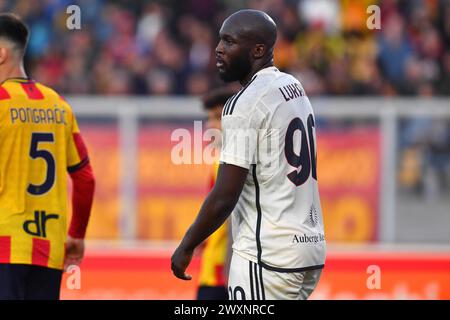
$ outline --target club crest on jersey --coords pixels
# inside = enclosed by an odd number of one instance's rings
[[[317,211],[314,205],[312,205],[309,211],[310,222],[314,228],[318,223],[319,218],[318,215]]]

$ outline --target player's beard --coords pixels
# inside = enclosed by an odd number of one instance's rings
[[[227,82],[231,82],[240,80],[245,78],[251,71],[251,63],[249,55],[245,54],[240,55],[242,56],[237,56],[234,60],[230,60],[229,64],[221,73],[219,69],[219,76],[223,81]]]

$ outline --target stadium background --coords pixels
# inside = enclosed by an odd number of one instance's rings
[[[198,97],[221,83],[216,74],[213,54],[220,24],[227,15],[241,8],[254,8],[267,11],[279,25],[279,37],[275,57],[277,67],[299,77],[316,110],[318,126],[318,173],[329,251],[326,270],[313,299],[407,299],[450,299],[450,46],[450,1],[428,0],[397,1],[335,0],[212,1],[204,0],[174,1],[128,1],[2,0],[0,10],[18,13],[29,25],[32,31],[25,67],[33,78],[57,90],[69,100],[78,116],[97,178],[97,192],[88,233],[88,247],[85,260],[81,267],[81,290],[70,290],[67,285],[71,275],[64,276],[62,297],[66,299],[138,298],[163,299],[194,298],[198,260],[190,267],[195,279],[189,284],[175,279],[170,272],[170,254],[197,212],[207,191],[210,167],[204,164],[174,165],[170,156],[174,144],[170,136],[175,128],[184,128],[194,133],[194,121],[205,119]],[[76,3],[81,9],[81,30],[68,30],[66,7]],[[368,30],[366,23],[368,6],[373,4],[381,7],[381,30]],[[380,266],[382,288],[373,290],[367,287],[367,268],[372,265]]]

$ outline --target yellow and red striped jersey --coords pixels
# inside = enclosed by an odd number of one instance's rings
[[[199,280],[199,286],[225,286],[226,282],[224,270],[228,252],[229,224],[228,219],[224,224],[217,229],[214,233],[210,235],[206,241],[202,254],[201,261],[201,266]],[[211,189],[214,184],[217,176],[217,172],[219,164],[217,161],[214,166],[211,184]]]
[[[87,152],[82,141],[74,114],[67,102],[51,89],[30,79],[16,78],[4,81],[0,86],[0,263],[29,264],[58,269],[63,268],[67,227],[67,172],[75,171],[88,162]]]

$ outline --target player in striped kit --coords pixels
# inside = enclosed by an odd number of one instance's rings
[[[66,265],[80,264],[84,251],[84,240],[93,198],[95,181],[89,161],[87,150],[84,144],[74,115],[68,103],[53,90],[27,77],[23,67],[23,58],[29,35],[27,27],[19,18],[11,14],[0,14],[0,227],[0,299],[59,299],[62,271]],[[73,181],[72,218],[67,237],[67,172]]]

